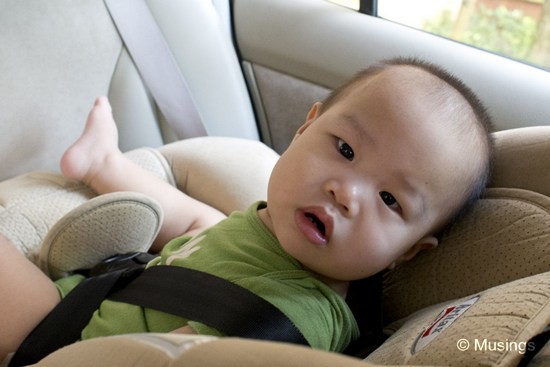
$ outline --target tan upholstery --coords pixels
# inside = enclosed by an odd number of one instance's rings
[[[534,347],[528,343],[531,337],[543,331],[550,321],[550,271],[501,285],[468,297],[423,309],[405,319],[388,326],[396,331],[385,343],[366,359],[372,362],[383,364],[435,364],[449,366],[471,366],[480,365],[503,366],[516,365],[528,349]],[[451,307],[463,307],[467,300],[476,301],[462,315],[455,319]],[[450,314],[447,318],[441,319],[443,310],[449,310]],[[433,326],[432,333],[421,338],[428,328]],[[437,328],[443,329],[440,333]]]
[[[166,159],[170,167],[178,188],[192,196],[217,208],[227,214],[235,210],[241,210],[247,207],[255,201],[267,198],[267,182],[272,169],[278,158],[278,154],[260,142],[235,138],[208,137],[192,139],[174,143],[162,147],[158,150]]]
[[[526,129],[515,129],[502,131],[495,134],[496,142],[496,154],[497,158],[495,164],[493,178],[491,186],[496,187],[522,188],[550,196],[550,185],[548,185],[550,178],[550,165],[549,146],[550,126],[539,126]]]
[[[316,351],[303,347],[284,344],[253,341],[233,338],[217,339],[169,334],[134,334],[134,335],[110,337],[90,340],[72,345],[57,352],[44,359],[34,366],[47,367],[51,366],[62,367],[72,367],[76,365],[81,367],[112,366],[174,367],[178,366],[193,367],[301,367],[309,365],[319,367],[371,367],[376,365],[336,354]]]

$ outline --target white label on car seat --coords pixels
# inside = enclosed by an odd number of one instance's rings
[[[478,295],[459,304],[450,306],[444,309],[436,318],[418,337],[412,347],[412,354],[417,353],[425,347],[446,329],[474,304],[481,297]]]

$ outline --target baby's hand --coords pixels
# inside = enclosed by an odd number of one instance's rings
[[[187,325],[185,326],[174,330],[170,333],[188,334],[196,335],[197,333],[189,326]]]

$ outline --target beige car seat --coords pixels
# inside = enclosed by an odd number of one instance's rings
[[[113,23],[103,0],[86,0],[72,1],[8,0],[0,2],[0,22],[3,30],[0,34],[0,111],[0,123],[5,133],[0,136],[1,180],[26,172],[37,170],[57,170],[61,153],[82,131],[86,116],[97,96],[106,94],[111,101],[120,132],[120,145],[124,151],[145,146],[156,147],[175,140],[173,132],[157,109]],[[207,0],[168,1],[145,0],[158,24],[188,85],[198,110],[210,135],[239,137],[257,140],[258,134],[246,87],[227,27],[222,21],[212,2]]]

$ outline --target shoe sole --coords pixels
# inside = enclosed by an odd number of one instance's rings
[[[150,248],[160,229],[162,222],[162,211],[160,206],[157,202],[142,194],[127,192],[119,192],[98,196],[75,208],[60,219],[50,230],[44,240],[39,253],[39,266],[51,279],[58,279],[76,270],[89,269],[110,256],[138,251],[145,252]]]

